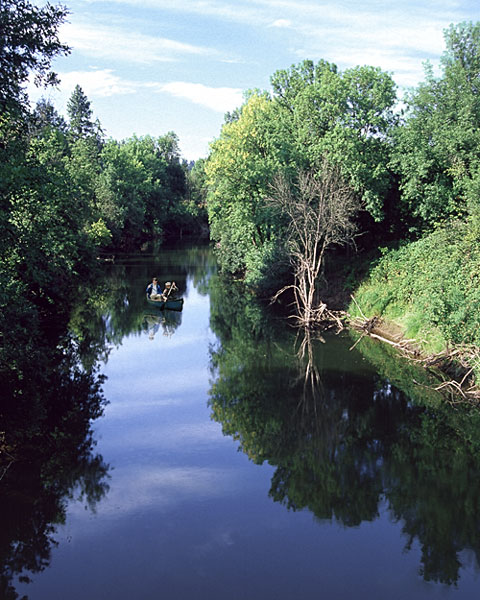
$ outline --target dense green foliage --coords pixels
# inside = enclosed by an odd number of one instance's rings
[[[316,66],[311,60],[275,73],[271,79],[273,93],[257,92],[250,94],[241,108],[227,118],[206,165],[209,187],[208,205],[211,234],[216,244],[221,269],[241,277],[260,292],[280,289],[288,273],[288,257],[292,264],[286,217],[296,210],[272,211],[272,191],[279,174],[298,186],[299,175],[307,169],[321,181],[324,162],[338,169],[339,175],[361,199],[363,209],[355,219],[358,233],[357,248],[373,253],[386,244],[401,248],[385,254],[356,295],[366,315],[379,314],[399,322],[408,336],[427,341],[424,347],[438,350],[450,344],[469,343],[480,345],[478,330],[478,255],[480,171],[480,110],[479,89],[480,67],[480,23],[462,23],[445,30],[446,50],[441,60],[439,75],[427,64],[424,82],[405,96],[402,111],[395,104],[395,86],[390,76],[373,67],[358,67],[341,72],[333,65],[321,60]],[[318,276],[314,283],[319,304],[325,292],[325,280]],[[322,251],[318,244],[313,253]]]
[[[0,110],[20,110],[24,105],[26,97],[23,87],[32,71],[35,75],[35,83],[55,84],[58,80],[55,74],[50,69],[50,62],[56,55],[69,53],[68,47],[60,42],[58,35],[58,27],[65,19],[68,13],[67,9],[62,6],[53,6],[49,4],[41,8],[34,6],[27,0],[2,0],[0,7]]]
[[[212,239],[217,243],[219,262],[230,273],[244,272],[247,268],[247,282],[253,283],[260,281],[269,267],[278,260],[276,252],[278,238],[281,232],[281,225],[266,207],[264,200],[268,193],[271,180],[277,170],[288,161],[293,145],[290,133],[276,117],[273,104],[267,96],[254,93],[242,108],[240,118],[224,125],[219,139],[214,142],[206,168],[209,187],[208,208]]]
[[[478,313],[480,308],[479,281],[479,188],[480,106],[478,94],[478,82],[480,74],[480,24],[462,23],[447,30],[445,36],[447,49],[441,61],[442,74],[436,78],[431,67],[427,68],[426,81],[409,96],[405,121],[396,133],[395,153],[392,164],[399,174],[402,219],[412,234],[423,234],[422,238],[408,244],[402,243],[400,249],[386,251],[356,293],[357,301],[367,316],[380,315],[403,326],[407,338],[415,338],[425,350],[440,350],[455,344],[480,344]]]
[[[424,348],[430,350],[440,350],[449,344],[474,344],[480,347],[480,248],[477,238],[467,224],[456,221],[417,241],[396,250],[386,251],[373,268],[368,278],[355,293],[356,300],[366,316],[380,315],[401,325],[407,338],[415,338],[420,342],[424,341]],[[350,311],[355,312],[357,307],[353,304]]]
[[[477,216],[479,211],[480,153],[480,110],[479,87],[480,57],[480,23],[474,24],[462,23],[447,30],[445,37],[447,49],[441,61],[442,75],[436,78],[431,67],[426,69],[426,80],[410,96],[407,101],[408,109],[404,125],[398,129],[394,166],[399,174],[405,215],[409,217],[412,229],[420,231],[434,227],[437,223],[471,214]]]
[[[206,166],[210,191],[208,206],[212,239],[216,242],[221,266],[230,273],[244,273],[247,284],[268,285],[270,279],[280,277],[285,251],[282,243],[285,225],[284,219],[269,208],[268,201],[274,176],[280,173],[292,178],[301,170],[318,170],[325,159],[339,168],[341,175],[361,198],[371,221],[383,219],[384,201],[392,182],[388,167],[391,149],[391,131],[396,121],[393,111],[395,99],[395,86],[390,76],[377,69],[366,67],[351,69],[340,74],[335,66],[322,61],[315,65],[309,60],[288,70],[277,72],[272,78],[273,94],[253,92],[234,118],[224,124],[220,136],[212,145],[212,151]]]

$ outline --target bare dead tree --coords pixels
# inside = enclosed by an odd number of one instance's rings
[[[318,289],[319,278],[323,269],[326,250],[333,245],[344,245],[353,241],[356,229],[354,219],[360,207],[359,198],[352,189],[343,179],[338,168],[330,166],[325,160],[318,171],[300,172],[296,181],[291,183],[283,174],[277,175],[272,184],[272,194],[269,200],[270,204],[288,219],[285,243],[294,274],[294,283],[279,290],[274,297],[275,299],[288,289],[293,289],[296,309],[296,318],[300,325],[308,327],[332,316],[325,303],[319,298]]]

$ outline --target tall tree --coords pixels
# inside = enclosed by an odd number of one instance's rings
[[[92,120],[92,112],[90,102],[80,86],[77,83],[67,105],[67,112],[69,119],[69,135],[74,142],[80,139],[91,137],[95,134],[95,124]]]
[[[210,190],[208,198],[208,208],[212,239],[216,242],[221,267],[232,273],[246,274],[247,282],[258,285],[272,265],[278,244],[279,224],[273,222],[274,215],[264,202],[269,190],[270,183],[276,172],[285,168],[293,159],[293,139],[284,119],[280,119],[274,104],[268,94],[253,92],[242,107],[239,118],[224,124],[220,136],[212,145],[212,150],[206,165],[207,180]]]
[[[317,65],[307,60],[286,70],[277,71],[271,79],[275,100],[282,110],[283,118],[289,121],[292,134],[306,166],[320,166],[326,155],[330,163],[338,166],[342,174],[362,198],[366,209],[375,220],[380,221],[384,218],[384,199],[393,181],[388,166],[391,148],[391,136],[397,121],[393,111],[396,100],[396,87],[391,77],[377,68],[366,66],[349,69],[342,73],[334,65],[322,60]]]
[[[360,67],[340,73],[334,65],[321,61],[316,65],[309,60],[289,69],[276,72],[272,78],[273,96],[259,92],[252,93],[234,119],[230,115],[213,147],[206,168],[210,189],[208,204],[211,234],[217,245],[221,268],[244,275],[248,283],[263,286],[269,278],[275,279],[285,271],[284,255],[281,251],[286,222],[275,215],[266,201],[270,193],[270,185],[277,172],[284,172],[288,177],[304,170],[318,171],[325,159],[339,170],[341,176],[362,201],[371,222],[384,219],[384,199],[392,184],[392,177],[388,166],[391,150],[391,133],[396,121],[393,109],[396,97],[395,86],[389,75],[372,67]]]
[[[420,232],[448,219],[469,214],[480,215],[480,102],[479,90],[480,66],[480,23],[462,23],[445,30],[446,50],[441,61],[442,74],[436,78],[430,65],[426,69],[426,79],[407,99],[407,117],[404,126],[398,130],[398,140],[393,165],[401,177],[402,200],[406,214],[411,215],[410,226],[415,231]]]
[[[29,117],[29,127],[31,135],[39,135],[47,129],[51,128],[56,129],[66,134],[67,126],[65,120],[57,111],[51,101],[44,98],[41,98],[37,103],[33,111]]]
[[[59,26],[63,23],[68,13],[66,7],[47,4],[41,8],[35,6],[27,0],[3,0],[0,4],[0,109],[3,111],[14,108],[18,109],[26,104],[26,95],[24,87],[31,72],[35,73],[35,83],[49,85],[58,83],[58,78],[50,67],[52,59],[56,56],[69,53],[69,47],[61,42],[58,35]]]

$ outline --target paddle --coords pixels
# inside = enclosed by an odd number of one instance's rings
[[[165,302],[167,301],[169,296],[171,292],[174,287],[177,289],[175,283],[176,282],[172,282],[169,289],[167,294],[165,298]]]

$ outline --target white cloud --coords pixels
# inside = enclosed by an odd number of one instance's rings
[[[282,28],[288,28],[292,27],[292,23],[290,20],[286,19],[278,19],[271,23],[271,27]]]
[[[451,23],[480,19],[480,9],[470,0],[423,0],[414,4],[411,0],[383,3],[380,11],[378,0],[365,0],[361,3],[348,0],[343,2],[304,0],[174,0],[69,0],[72,23],[62,27],[63,39],[74,48],[70,57],[61,59],[62,69],[68,60],[73,74],[60,73],[62,80],[61,93],[47,91],[48,96],[67,102],[63,90],[75,79],[92,99],[100,99],[91,106],[110,134],[119,139],[134,133],[163,132],[172,129],[179,133],[182,151],[192,158],[205,155],[208,141],[217,135],[222,122],[221,116],[243,102],[241,89],[268,86],[268,78],[275,70],[307,58],[314,60],[325,59],[337,64],[341,70],[358,65],[370,64],[391,72],[396,83],[402,86],[416,86],[423,78],[423,62],[429,58],[435,67],[444,48],[443,31]],[[131,110],[127,110],[129,96],[135,102]],[[186,111],[185,104],[175,97],[192,103]],[[194,106],[209,108],[210,114],[204,109],[196,111]],[[32,98],[46,93],[36,91]],[[155,92],[164,96],[152,99]],[[107,101],[118,96],[119,102]],[[87,69],[93,63],[98,69]]]
[[[215,447],[227,445],[231,445],[232,441],[230,437],[225,437],[222,433],[221,425],[210,421],[189,423],[183,423],[176,425],[170,422],[164,423],[160,413],[153,413],[145,420],[139,419],[139,410],[135,414],[128,417],[128,426],[122,428],[119,435],[115,436],[107,441],[102,440],[102,452],[112,453],[127,447],[134,447],[138,450],[153,449],[176,451],[181,448],[183,453],[195,454],[207,447]]]
[[[174,81],[166,84],[147,84],[157,92],[170,94],[176,97],[185,99],[208,108],[217,112],[224,113],[232,110],[241,105],[243,101],[243,92],[240,88],[220,87],[209,87],[203,84],[178,81]]]
[[[131,95],[137,92],[141,84],[123,79],[115,74],[112,69],[97,69],[92,67],[91,70],[82,70],[66,72],[58,72],[59,78],[61,82],[59,88],[39,88],[34,85],[33,80],[30,80],[27,89],[31,104],[33,105],[42,97],[49,99],[60,113],[66,116],[66,109],[68,101],[76,85],[79,85],[85,93],[89,100],[97,98],[108,98],[121,95]]]
[[[262,2],[254,1],[243,2],[239,0],[235,3],[229,3],[222,0],[177,0],[173,2],[170,0],[89,0],[90,3],[101,2],[108,2],[114,4],[128,5],[137,7],[139,9],[155,9],[159,11],[170,11],[215,18],[228,21],[253,25],[264,24],[268,24],[268,12],[262,6]]]
[[[88,97],[106,97],[137,93],[136,84],[122,79],[118,76],[110,69],[95,69],[90,71],[73,71],[66,73],[60,75],[63,89],[72,91],[77,84],[80,85]]]
[[[231,473],[226,470],[218,468],[206,468],[190,466],[177,467],[159,466],[144,466],[140,464],[117,468],[108,496],[108,501],[98,506],[98,513],[105,517],[109,515],[117,519],[120,513],[126,514],[148,508],[163,509],[192,498],[205,499],[221,496],[232,491],[237,485]]]
[[[347,1],[341,4],[332,2],[316,3],[309,0],[240,0],[234,3],[220,0],[159,0],[109,0],[111,4],[134,6],[139,9],[162,11],[222,20],[258,29],[264,27],[272,31],[289,28],[291,52],[300,58],[326,58],[344,68],[358,64],[370,64],[369,58],[375,50],[378,56],[375,65],[392,72],[399,61],[415,71],[414,76],[423,71],[418,67],[426,58],[437,59],[443,48],[443,31],[448,24],[465,18],[460,8],[449,0],[425,0],[409,9],[409,2],[388,4],[378,11],[378,1],[368,0],[361,4]],[[243,57],[224,56],[224,47],[215,49],[183,43],[108,27],[75,26],[69,39],[74,47],[92,55],[133,62],[153,64],[159,61],[172,61],[194,55],[213,56],[222,62],[249,62]],[[402,67],[401,81],[414,82]]]
[[[209,48],[176,41],[170,39],[152,36],[120,28],[94,24],[68,23],[63,25],[61,35],[75,51],[100,59],[105,59],[135,63],[150,64],[157,62],[168,62],[178,60],[179,56],[204,55],[216,54],[213,50]]]

